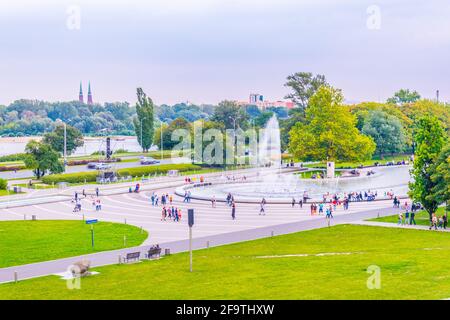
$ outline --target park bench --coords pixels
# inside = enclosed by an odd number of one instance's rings
[[[156,245],[151,247],[146,254],[146,258],[148,259],[152,259],[154,257],[160,257],[161,251],[161,247],[160,249],[159,245]]]
[[[131,253],[127,253],[124,259],[125,264],[126,263],[132,261],[139,261],[140,256],[140,252],[133,252]]]

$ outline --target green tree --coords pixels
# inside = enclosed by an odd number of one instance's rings
[[[288,147],[290,138],[289,134],[292,129],[296,124],[301,123],[305,123],[306,121],[305,115],[303,111],[299,108],[293,108],[288,111],[288,115],[289,115],[287,119],[280,119],[279,122],[280,129],[281,149],[285,151]]]
[[[176,141],[172,141],[172,134],[175,130],[180,129],[185,129],[189,134],[191,129],[191,124],[186,119],[182,118],[178,118],[174,120],[168,125],[163,124],[162,128],[160,127],[156,130],[153,143],[161,149],[161,128],[162,130],[162,136],[163,146],[165,150],[170,150],[180,142]]]
[[[440,203],[437,198],[433,195],[433,191],[437,184],[432,179],[432,170],[436,164],[436,160],[446,142],[446,137],[438,119],[436,117],[426,116],[419,119],[417,126],[414,133],[414,140],[416,144],[414,163],[412,171],[411,170],[413,181],[409,185],[409,194],[412,199],[421,203],[430,215],[436,211]]]
[[[374,110],[369,112],[364,122],[361,132],[366,135],[372,137],[376,144],[376,153],[380,155],[398,153],[403,151],[405,147],[405,138],[402,125],[399,119],[380,110]]]
[[[410,103],[420,100],[421,96],[420,95],[417,91],[411,91],[408,89],[400,89],[399,91],[395,92],[393,97],[390,98],[386,101],[389,103],[401,105],[401,104]]]
[[[328,84],[324,75],[314,75],[309,72],[298,72],[288,76],[285,86],[291,88],[292,92],[284,97],[291,100],[304,111],[307,108],[310,98],[317,92],[320,87]]]
[[[308,108],[306,110],[306,123],[297,123],[290,132],[290,151],[297,157],[303,160],[319,160],[348,161],[363,160],[370,159],[375,149],[376,145],[371,138],[361,134],[356,127],[356,117],[350,113],[348,107],[342,105],[343,97],[341,91],[328,86],[324,86],[319,89],[315,95],[311,97]]]
[[[446,211],[450,210],[450,146],[448,143],[442,150],[437,159],[435,164],[432,166],[430,171],[431,175],[431,179],[435,185],[434,186],[431,191],[431,195],[430,196],[434,198],[436,202],[441,204],[444,203],[446,204]]]
[[[26,167],[32,170],[37,179],[39,179],[47,173],[56,174],[63,172],[64,170],[63,164],[59,160],[59,156],[58,152],[52,149],[50,145],[32,140],[25,146],[25,151],[28,156],[24,161]]]
[[[144,152],[148,152],[152,144],[154,132],[154,107],[152,99],[147,96],[141,88],[137,88],[137,95],[136,112],[137,116],[133,120],[135,131],[138,141],[142,148]]]
[[[51,146],[55,150],[63,154],[64,152],[64,124],[59,124],[54,130],[53,132],[45,134],[43,138],[43,142]],[[79,147],[83,146],[84,142],[82,133],[77,129],[69,125],[66,125],[66,146],[67,154],[69,155]]]
[[[226,129],[234,129],[236,123],[236,129],[240,128],[244,130],[248,127],[248,114],[246,113],[244,108],[242,108],[234,102],[225,100],[219,103],[219,105],[215,108],[214,113],[211,119],[214,122],[223,123]]]

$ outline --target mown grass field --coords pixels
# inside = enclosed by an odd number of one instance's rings
[[[429,214],[425,211],[419,211],[421,212],[416,212],[415,219],[417,225],[424,225],[428,226],[430,225],[430,221]],[[391,216],[387,216],[378,218],[370,219],[369,221],[383,222],[394,223],[398,223],[398,215],[393,215]],[[442,207],[438,209],[436,213],[438,217],[442,216],[444,213],[444,208]],[[404,217],[404,212],[403,215]]]
[[[450,298],[450,238],[448,234],[414,230],[363,226],[342,225],[333,227],[195,251],[194,256],[194,272],[189,272],[189,255],[185,253],[177,254],[157,260],[127,265],[117,265],[95,268],[101,274],[81,279],[80,290],[69,290],[65,281],[53,276],[0,285],[0,299],[435,299]],[[368,289],[367,281],[371,274],[367,273],[369,266],[380,267],[381,289]]]
[[[80,255],[102,251],[109,250],[119,249],[124,247],[124,234],[127,238],[126,246],[134,246],[139,245],[146,239],[148,235],[144,230],[141,234],[140,228],[129,225],[105,222],[100,222],[94,225],[94,233],[95,245],[93,250],[91,243],[91,235],[90,226],[86,225],[84,221],[47,221],[6,221],[0,222],[0,268]]]
[[[374,158],[370,160],[362,161],[356,162],[358,161],[348,162],[338,162],[334,165],[336,169],[357,168],[362,165],[365,166],[373,166],[375,162],[378,162],[383,165],[387,162],[392,161],[396,163],[396,162],[404,160],[409,162],[409,155],[402,155],[398,156],[385,156],[382,160],[378,157],[374,157]],[[305,167],[314,168],[326,168],[326,162],[322,162],[318,163],[306,164]]]

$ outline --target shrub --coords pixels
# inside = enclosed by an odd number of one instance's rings
[[[27,154],[23,153],[16,153],[18,154],[14,154],[2,156],[0,158],[0,162],[5,162],[20,161],[24,161],[28,156]]]
[[[116,154],[130,153],[129,152],[129,151],[125,149],[118,149],[113,152]]]
[[[1,179],[0,177],[0,190],[5,190],[7,189],[8,181],[5,179]]]
[[[166,173],[170,170],[177,170],[181,172],[199,170],[200,168],[199,166],[190,164],[165,164],[167,165],[147,166],[132,168],[126,168],[117,170],[118,176],[134,176],[132,177],[159,173]],[[95,182],[97,177],[98,173],[97,171],[92,171],[90,172],[81,172],[66,174],[60,174],[50,175],[42,177],[42,182],[46,184],[50,184],[62,182],[73,183]]]
[[[0,172],[8,171],[21,170],[25,169],[27,167],[24,165],[13,165],[9,166],[0,166]]]

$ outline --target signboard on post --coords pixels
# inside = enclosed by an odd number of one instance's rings
[[[194,209],[188,209],[188,223],[189,227],[192,227],[194,224]]]
[[[93,249],[94,247],[94,230],[93,225],[97,223],[99,221],[96,219],[90,219],[92,220],[87,220],[84,222],[88,225],[91,225],[91,245]]]
[[[194,224],[194,209],[188,209],[188,216],[189,234],[189,244],[190,262],[190,272],[192,272],[192,260],[193,262],[192,255],[192,227]]]

